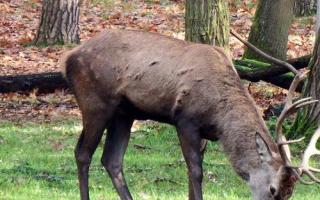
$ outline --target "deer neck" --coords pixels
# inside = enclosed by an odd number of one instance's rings
[[[276,145],[268,131],[254,104],[249,103],[245,103],[241,104],[233,104],[229,109],[227,108],[224,114],[224,118],[220,127],[221,133],[220,142],[221,140],[224,150],[228,156],[235,170],[243,179],[248,180],[250,174],[258,168],[261,167],[259,157],[257,150],[256,139],[255,140],[256,134],[260,134],[261,136],[266,142],[270,150],[271,151],[277,153],[278,151]]]

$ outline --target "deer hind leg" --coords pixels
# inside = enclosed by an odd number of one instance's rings
[[[206,152],[206,147],[208,142],[209,141],[205,139],[201,139],[200,148],[201,162],[203,162],[204,156],[205,150]],[[193,190],[193,186],[191,181],[189,178],[189,199],[195,199],[195,196]]]
[[[88,177],[88,173],[93,153],[94,153],[100,141],[104,131],[109,121],[113,114],[112,109],[115,106],[105,104],[104,102],[100,101],[100,99],[93,95],[90,95],[90,98],[85,99],[90,99],[90,103],[81,101],[83,99],[77,99],[82,112],[83,124],[83,129],[75,149],[75,156],[77,164],[81,200],[89,200]]]
[[[202,193],[202,180],[203,176],[202,165],[201,144],[201,140],[200,135],[197,129],[191,125],[187,125],[187,123],[180,126],[179,125],[177,129],[182,151],[184,157],[188,168],[189,184],[189,200],[203,200]]]
[[[108,133],[106,139],[104,150],[101,160],[102,163],[112,180],[113,184],[117,191],[121,199],[122,200],[132,200],[132,197],[127,186],[124,176],[122,168],[123,159],[128,143],[130,136],[130,130],[134,119],[124,116],[116,115],[112,121],[112,122],[108,128]]]

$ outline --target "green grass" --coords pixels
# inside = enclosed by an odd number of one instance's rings
[[[50,200],[79,199],[79,193],[76,175],[76,167],[73,152],[81,127],[79,120],[78,121],[54,122],[50,124],[44,124],[26,123],[16,124],[9,122],[0,122],[0,200],[41,200],[46,199]],[[187,178],[185,164],[182,160],[181,152],[175,131],[172,127],[165,125],[143,126],[140,130],[133,133],[125,159],[125,175],[130,189],[135,199],[148,199],[183,200],[187,199]],[[210,143],[206,155],[204,165],[204,199],[226,200],[242,200],[251,198],[250,191],[244,182],[235,174],[222,151],[219,143]],[[100,163],[102,144],[100,144],[94,156],[90,171],[90,194],[92,199],[119,199],[109,178]],[[293,199],[320,199],[320,191],[319,186],[308,186],[298,185]],[[147,148],[140,148],[136,146],[142,146]]]

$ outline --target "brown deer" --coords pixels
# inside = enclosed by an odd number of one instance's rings
[[[88,181],[88,171],[92,156],[103,134],[104,130],[108,130],[107,137],[101,161],[112,180],[113,184],[122,200],[130,200],[132,197],[127,186],[122,169],[123,158],[130,138],[130,129],[135,119],[143,120],[150,119],[175,125],[188,170],[189,180],[189,200],[202,200],[202,180],[203,176],[201,146],[203,139],[214,141],[219,139],[223,146],[224,150],[235,170],[250,186],[255,200],[287,199],[291,196],[294,185],[302,172],[290,165],[289,158],[284,152],[288,143],[281,136],[278,144],[273,141],[251,97],[243,86],[231,61],[221,48],[206,45],[187,42],[152,33],[148,33],[137,31],[109,30],[101,33],[65,55],[61,62],[64,67],[66,77],[73,89],[83,117],[83,130],[75,150],[80,188],[81,200],[89,200]],[[303,104],[309,104],[311,100],[307,99]],[[304,172],[309,171],[306,165]]]

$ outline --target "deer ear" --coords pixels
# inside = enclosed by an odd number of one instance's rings
[[[272,160],[272,157],[269,149],[265,141],[257,131],[256,135],[255,140],[256,138],[256,144],[257,152],[261,161],[264,163],[269,162]]]

